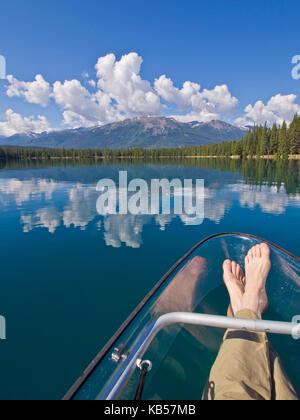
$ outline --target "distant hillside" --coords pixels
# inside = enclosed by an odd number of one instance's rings
[[[20,146],[29,147],[40,147],[73,149],[82,149],[86,148],[101,149],[154,148],[167,148],[174,147],[195,146],[223,142],[221,141],[240,139],[244,136],[247,130],[219,121],[212,121],[208,123],[201,123],[197,122],[189,123],[181,123],[172,118],[160,117],[140,117],[99,127],[89,128],[84,128],[73,130],[66,130],[40,134],[31,133],[29,134],[20,134],[7,138],[0,138],[0,145]]]

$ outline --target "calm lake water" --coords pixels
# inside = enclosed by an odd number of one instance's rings
[[[300,255],[299,239],[300,235],[299,213],[300,207],[300,163],[250,162],[206,160],[191,161],[131,162],[123,161],[93,164],[89,162],[40,164],[36,163],[23,168],[21,164],[1,164],[0,169],[0,189],[1,275],[0,312],[7,320],[7,341],[0,341],[0,399],[60,399],[125,319],[166,271],[197,242],[209,235],[221,232],[238,232],[251,233],[272,241],[295,254]],[[188,225],[183,218],[172,216],[142,216],[122,215],[101,217],[96,212],[96,202],[99,194],[96,190],[96,183],[103,178],[117,179],[120,170],[128,171],[128,179],[139,178],[149,180],[153,178],[188,178],[205,180],[205,221],[199,226]]]

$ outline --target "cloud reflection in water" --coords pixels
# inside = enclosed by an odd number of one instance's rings
[[[61,182],[45,179],[34,178],[30,180],[6,179],[0,179],[0,205],[4,210],[13,206],[18,215],[24,234],[39,228],[47,229],[53,235],[59,227],[85,229],[94,221],[96,229],[102,231],[106,245],[118,248],[123,244],[134,249],[141,247],[143,240],[142,236],[145,226],[151,224],[154,220],[159,230],[165,230],[175,219],[179,219],[184,224],[188,224],[186,216],[168,215],[160,215],[156,216],[148,215],[135,216],[131,215],[120,215],[98,216],[96,209],[96,202],[99,196],[94,184],[88,184]],[[220,224],[236,203],[242,208],[247,208],[253,210],[258,206],[263,213],[277,215],[284,214],[288,206],[300,207],[300,195],[288,196],[283,188],[279,189],[267,186],[259,187],[250,186],[243,183],[236,182],[231,184],[223,185],[211,185],[205,189],[205,219],[215,223]]]

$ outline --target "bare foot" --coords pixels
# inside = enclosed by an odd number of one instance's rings
[[[237,312],[241,309],[242,302],[245,291],[245,287],[244,283],[245,277],[243,272],[240,266],[234,261],[226,260],[223,265],[224,275],[224,281],[228,290],[230,297],[231,303],[228,309],[227,315],[230,317],[234,317]]]
[[[225,261],[223,266],[224,272],[224,280],[230,296],[231,303],[228,312],[228,317],[233,317],[238,312],[243,309],[247,309],[253,311],[261,318],[263,313],[268,309],[268,299],[266,289],[266,282],[271,268],[270,253],[270,248],[265,244],[259,244],[251,249],[245,259],[246,279],[240,266],[236,263],[229,260]]]
[[[270,253],[270,248],[265,244],[259,244],[251,249],[245,259],[246,280],[245,291],[242,304],[244,309],[249,309],[256,313],[260,318],[268,307],[268,299],[266,289],[266,282],[271,268]]]

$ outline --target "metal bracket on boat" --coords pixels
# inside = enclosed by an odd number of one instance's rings
[[[127,360],[129,353],[127,350],[125,345],[120,345],[120,347],[116,347],[113,352],[111,358],[111,359],[114,363],[118,364]]]

